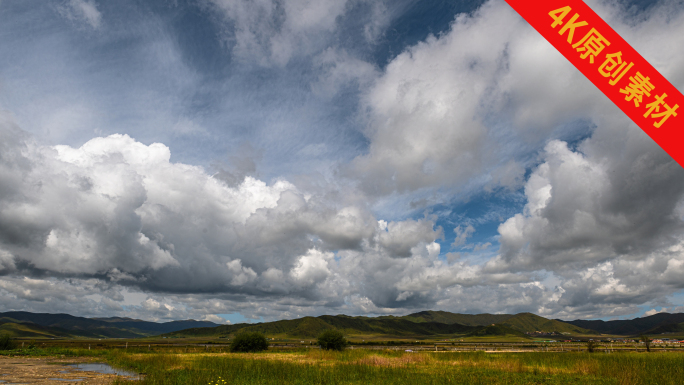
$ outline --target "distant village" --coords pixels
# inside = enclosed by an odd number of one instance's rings
[[[598,339],[595,341],[617,343],[645,343],[637,338],[611,338],[604,338]],[[525,332],[525,334],[535,337],[564,336],[568,336],[572,333],[564,332],[555,332],[535,331],[533,332]],[[665,338],[651,339],[650,344],[684,344],[684,340]],[[548,340],[544,342],[580,342],[588,340],[595,340],[593,339],[585,339],[570,339]]]

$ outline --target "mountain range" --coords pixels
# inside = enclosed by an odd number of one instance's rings
[[[190,329],[167,334],[168,337],[227,337],[237,332],[260,332],[270,336],[306,338],[314,338],[325,330],[338,329],[351,336],[390,336],[400,338],[418,338],[457,335],[461,336],[506,335],[518,337],[527,337],[526,333],[540,332],[579,335],[592,335],[598,333],[556,320],[551,320],[529,313],[522,313],[514,315],[498,315],[486,314],[472,315],[458,314],[441,311],[424,311],[400,317],[390,316],[374,317],[353,317],[344,315],[311,317],[254,324],[221,325],[214,328]]]
[[[679,332],[684,332],[684,313],[670,314],[672,313],[659,313],[650,316],[628,320],[615,320],[611,321],[593,320],[585,320],[563,321],[582,328],[592,329],[603,334],[628,335],[649,334],[657,334]]]
[[[160,323],[120,317],[104,318],[87,318],[61,314],[18,312],[0,313],[0,333],[7,333],[15,337],[50,338],[132,338],[160,336],[173,338],[192,337],[215,338],[228,337],[238,332],[260,332],[272,337],[295,338],[314,338],[325,330],[337,329],[352,337],[377,336],[403,338],[435,338],[463,336],[505,336],[525,338],[535,334],[583,335],[587,336],[600,334],[634,336],[645,334],[651,335],[669,333],[684,335],[684,313],[674,314],[662,313],[630,320],[603,321],[599,320],[583,320],[565,321],[557,319],[549,319],[530,313],[508,314],[460,314],[443,311],[422,311],[404,316],[386,316],[374,317],[335,315],[327,315],[269,322],[220,325],[207,321],[184,320]]]
[[[76,337],[99,338],[134,338],[154,336],[190,328],[214,327],[219,325],[208,321],[202,321],[188,320],[159,323],[126,318],[88,318],[72,316],[67,314],[58,314],[19,312],[0,313],[0,332],[4,332],[17,337],[53,338],[57,337],[68,338]]]

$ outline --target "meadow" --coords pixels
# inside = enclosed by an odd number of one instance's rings
[[[585,351],[560,352],[532,351],[516,353],[506,352],[484,352],[416,351],[408,352],[403,349],[347,349],[341,352],[323,351],[312,347],[280,350],[274,349],[259,353],[228,353],[224,346],[205,347],[197,346],[152,345],[137,343],[126,348],[124,343],[111,341],[100,346],[84,341],[57,346],[40,343],[34,348],[2,352],[3,355],[19,356],[87,357],[94,362],[106,362],[113,366],[143,374],[141,381],[116,380],[117,384],[191,385],[256,384],[611,384],[630,385],[653,384],[681,384],[684,377],[684,354],[677,351],[662,352],[626,351],[589,353]]]
[[[110,364],[146,374],[142,384],[194,384],[211,385],[234,384],[615,384],[628,385],[651,384],[681,384],[684,377],[684,353],[645,353],[623,352],[618,353],[554,352],[504,353],[466,352],[434,352],[376,351],[360,349],[335,352],[308,349],[296,351],[243,354],[219,353],[173,353],[169,352],[151,353],[143,350],[138,352],[110,351],[106,357]]]

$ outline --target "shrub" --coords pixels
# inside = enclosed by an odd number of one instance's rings
[[[344,337],[343,333],[337,330],[328,330],[319,335],[317,340],[317,344],[323,349],[328,350],[337,350],[339,351],[344,350],[348,343]]]
[[[8,334],[4,334],[0,336],[0,350],[12,350],[16,348],[17,346],[16,342],[12,340],[10,336]]]
[[[649,351],[650,353],[650,348],[651,342],[650,338],[644,335],[642,335],[641,334],[640,339],[645,345],[648,353]]]
[[[269,344],[266,338],[263,334],[256,332],[252,333],[243,333],[237,334],[233,340],[230,345],[230,352],[256,352],[266,350],[268,349]]]
[[[587,350],[589,353],[593,353],[595,350],[597,346],[597,345],[593,340],[589,340],[588,342],[587,340]]]

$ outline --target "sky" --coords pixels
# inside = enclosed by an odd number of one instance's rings
[[[88,317],[122,316],[157,321],[201,319],[217,322],[257,322],[326,314],[401,315],[429,309],[465,313],[532,313],[556,319],[623,319],[663,312],[684,312],[684,170],[502,0],[0,0],[0,310],[64,313]],[[684,3],[680,0],[590,0],[586,2],[680,91],[684,85]]]

